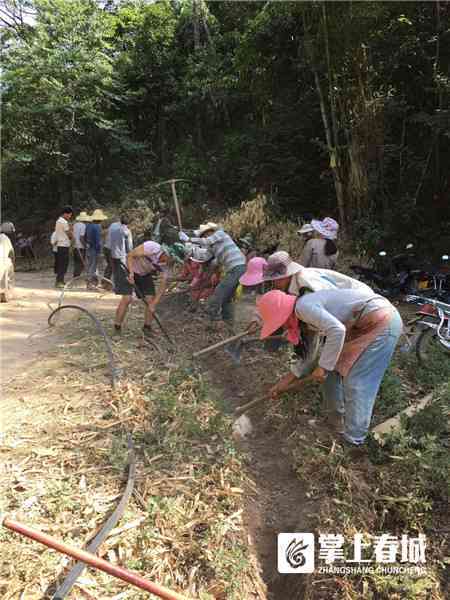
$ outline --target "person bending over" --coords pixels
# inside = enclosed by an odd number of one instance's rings
[[[116,334],[121,332],[122,324],[132,299],[133,291],[135,291],[137,296],[144,300],[146,304],[143,329],[144,335],[151,335],[151,325],[155,309],[166,291],[169,275],[170,258],[163,250],[160,244],[152,241],[146,241],[129,252],[126,257],[126,264],[120,260],[113,261],[115,294],[123,296],[116,311],[114,328]],[[157,290],[155,290],[154,276],[160,274],[160,282]]]

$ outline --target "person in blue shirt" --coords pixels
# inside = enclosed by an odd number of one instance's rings
[[[96,286],[98,281],[97,271],[98,259],[101,254],[102,248],[102,233],[101,222],[108,219],[107,215],[100,209],[95,209],[91,217],[91,222],[86,225],[85,237],[87,270],[87,287],[88,289]]]

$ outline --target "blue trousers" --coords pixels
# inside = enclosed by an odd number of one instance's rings
[[[87,273],[87,279],[89,283],[97,283],[97,271],[98,261],[99,255],[94,248],[88,248],[86,251]]]
[[[388,327],[368,346],[353,365],[346,377],[342,377],[338,372],[334,371],[329,374],[323,386],[323,394],[326,410],[337,412],[343,416],[345,423],[344,438],[351,443],[358,445],[363,443],[368,433],[374,404],[383,376],[390,362],[398,340],[401,334],[403,326],[399,313],[395,310]]]
[[[228,272],[217,286],[214,292],[208,301],[206,309],[212,320],[218,320],[222,319],[228,321],[233,321],[233,314],[232,299],[237,287],[238,287],[240,277],[246,272],[246,265],[239,265]]]

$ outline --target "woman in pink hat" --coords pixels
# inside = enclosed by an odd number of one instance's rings
[[[248,261],[245,273],[240,277],[239,282],[242,287],[243,291],[239,298],[235,303],[234,314],[234,325],[236,332],[239,332],[247,330],[249,334],[255,334],[261,325],[261,321],[256,306],[256,301],[260,298],[264,291],[264,269],[267,265],[266,259],[259,257],[253,257]],[[245,343],[241,339],[234,344],[228,346],[224,349],[233,359],[237,359],[240,349]],[[258,341],[258,339],[252,338],[246,342]]]
[[[257,305],[263,324],[260,338],[264,339],[282,326],[286,332],[286,338],[297,347],[302,341],[302,328],[304,324],[319,331],[326,338],[318,362],[311,375],[314,380],[322,384],[326,408],[330,413],[331,420],[348,444],[356,446],[363,444],[368,432],[374,403],[384,374],[389,364],[402,329],[402,320],[394,306],[385,298],[363,289],[337,289],[314,292],[298,298],[278,290],[272,290],[260,298]],[[270,391],[275,400],[282,392],[298,390],[300,377],[294,365],[292,372],[284,376]]]
[[[371,290],[371,288],[362,282],[337,271],[329,269],[313,268],[306,268],[294,261],[286,251],[278,251],[271,255],[267,260],[267,264],[264,268],[264,278],[266,282],[271,282],[273,287],[297,296],[301,295],[305,291],[318,291],[324,289],[338,289],[357,288]]]
[[[243,288],[243,292],[235,308],[235,320],[236,328],[241,330],[248,329],[253,333],[257,330],[260,323],[259,317],[256,308],[256,301],[262,294],[264,290],[264,276],[263,271],[267,264],[266,260],[261,257],[254,257],[248,261],[245,273],[240,277],[239,282]]]
[[[310,224],[315,233],[315,237],[307,241],[304,247],[299,261],[302,266],[329,269],[334,269],[338,256],[338,250],[335,242],[339,227],[338,223],[332,218],[327,217],[322,221],[313,219]]]

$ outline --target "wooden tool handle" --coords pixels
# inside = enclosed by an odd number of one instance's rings
[[[234,416],[239,417],[250,409],[264,401],[268,400],[269,398],[266,394],[264,397],[258,398],[247,403],[243,405],[237,406],[234,412]]]
[[[269,395],[265,395],[265,396],[258,398],[243,405],[237,406],[233,414],[237,417],[248,411],[250,409],[264,401],[269,399]],[[296,382],[297,386],[301,380],[302,385],[312,380],[312,377],[309,375]],[[285,391],[290,391],[289,389]]]
[[[247,335],[249,332],[245,331],[212,345],[197,352],[193,354],[193,358],[197,358],[197,357],[207,353],[221,347],[230,343],[238,340]]]

